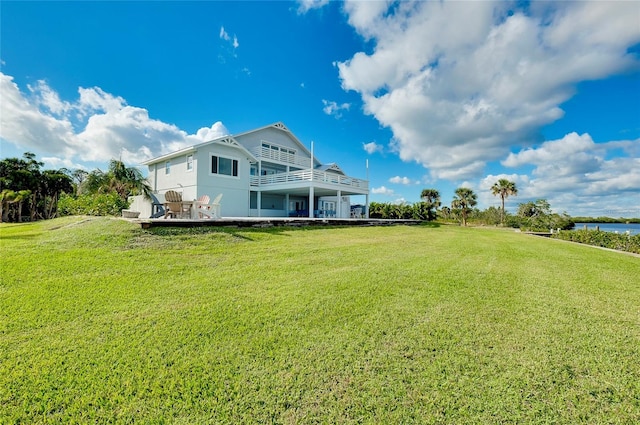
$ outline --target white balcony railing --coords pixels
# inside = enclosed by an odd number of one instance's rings
[[[253,186],[264,186],[276,184],[290,183],[294,182],[311,181],[322,183],[331,184],[366,190],[368,187],[368,181],[345,176],[330,172],[315,171],[307,170],[300,170],[287,173],[281,173],[262,176],[252,176],[249,183]]]
[[[265,160],[289,164],[302,168],[310,168],[311,164],[310,158],[276,150],[266,147],[259,146],[251,150],[251,153],[257,158]]]

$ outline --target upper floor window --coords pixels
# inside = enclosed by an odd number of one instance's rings
[[[186,160],[186,166],[188,171],[191,170],[193,170],[193,155],[187,155]]]
[[[165,174],[170,174],[171,163],[170,161],[166,161],[165,164]]]
[[[262,143],[262,147],[265,148],[269,148],[274,151],[283,153],[284,154],[294,155],[297,153],[296,150],[285,147],[267,142],[263,141]]]
[[[211,156],[211,173],[215,174],[222,175],[237,177],[238,175],[238,160],[234,159],[217,156]]]

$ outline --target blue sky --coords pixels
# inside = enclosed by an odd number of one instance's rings
[[[325,162],[337,162],[348,175],[365,179],[369,162],[371,200],[381,202],[417,202],[422,188],[438,188],[444,205],[449,205],[456,187],[471,187],[478,195],[479,207],[499,206],[500,200],[490,194],[490,186],[502,177],[515,181],[520,194],[507,200],[507,209],[515,211],[520,203],[545,197],[555,211],[575,215],[640,217],[640,2],[389,2],[385,1],[235,2],[1,2],[0,7],[0,129],[1,157],[20,157],[25,151],[35,152],[48,168],[105,168],[110,159],[120,157],[130,165],[226,133],[234,134],[282,121]]]

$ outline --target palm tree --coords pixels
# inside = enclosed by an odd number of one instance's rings
[[[82,186],[90,193],[101,193],[116,192],[122,200],[127,200],[128,196],[142,194],[149,197],[152,192],[151,187],[138,169],[134,167],[126,167],[122,161],[118,160],[111,160],[107,173],[100,170],[96,170],[92,172],[87,176],[85,184]]]
[[[443,219],[447,219],[451,218],[451,210],[449,207],[445,206],[440,209],[440,214]]]
[[[491,189],[493,195],[500,195],[502,207],[501,208],[501,224],[504,224],[505,210],[505,200],[508,196],[512,195],[517,196],[517,191],[516,184],[513,182],[506,179],[501,179],[493,185]]]
[[[435,189],[423,189],[420,196],[422,200],[426,205],[427,211],[427,220],[431,221],[436,218],[436,210],[441,204],[439,191]]]
[[[0,222],[8,221],[9,204],[13,202],[18,195],[15,191],[8,189],[4,189],[0,194]]]
[[[453,208],[459,210],[462,216],[463,225],[466,226],[467,224],[467,218],[468,214],[477,203],[477,196],[471,189],[462,187],[457,189],[456,189],[454,198],[451,204]]]
[[[15,197],[12,202],[14,203],[18,202],[18,217],[17,221],[22,223],[22,206],[24,201],[26,200],[30,200],[32,194],[30,190],[21,190],[19,191],[18,191]],[[31,213],[31,208],[29,208],[29,209]]]

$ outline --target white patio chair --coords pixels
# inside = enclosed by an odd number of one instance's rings
[[[220,218],[220,201],[223,195],[221,194],[216,196],[211,204],[209,204],[209,196],[205,195],[201,196],[198,200],[198,210],[200,218],[205,218],[209,219]]]

